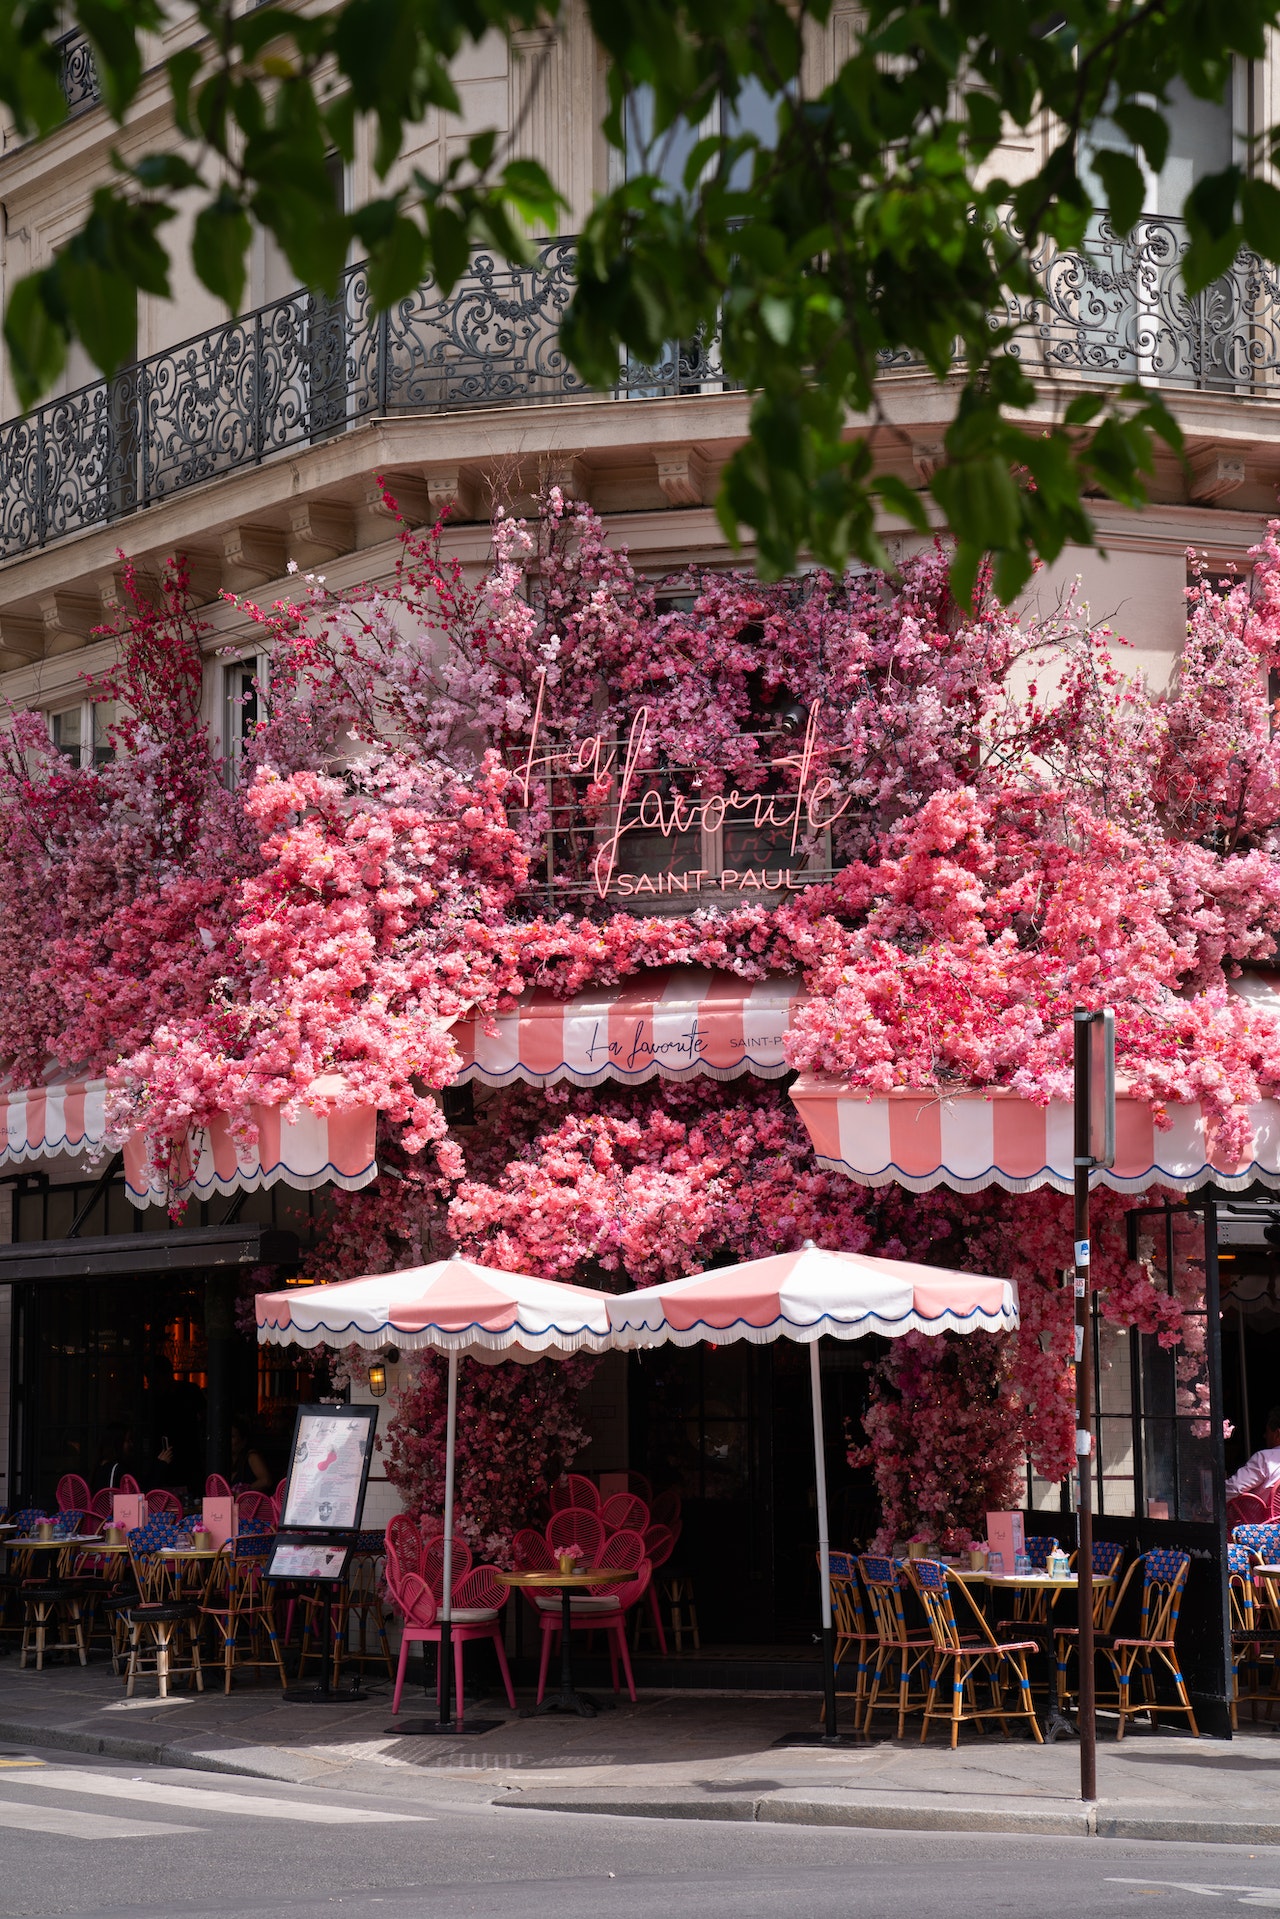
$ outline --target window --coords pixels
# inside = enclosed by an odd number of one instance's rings
[[[80,768],[101,767],[115,758],[115,748],[110,732],[116,721],[116,706],[114,701],[85,699],[49,714],[50,734],[54,747],[72,765]]]
[[[238,781],[246,743],[251,740],[259,723],[266,715],[266,697],[269,680],[269,664],[266,654],[252,654],[224,665],[222,683],[222,749],[226,782],[233,787]]]

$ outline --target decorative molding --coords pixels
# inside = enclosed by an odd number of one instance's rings
[[[93,628],[102,624],[103,617],[100,603],[96,600],[55,590],[42,596],[39,603],[44,636],[44,653],[46,657],[79,649],[89,636]]]
[[[285,572],[285,538],[277,528],[258,525],[235,525],[224,534],[222,546],[222,578],[225,589],[235,592],[253,588],[281,577]]]
[[[565,498],[586,503],[590,502],[590,474],[580,450],[547,453],[539,463],[538,474],[539,488],[559,487]]]
[[[11,670],[40,659],[44,654],[45,634],[43,624],[34,619],[6,614],[0,618],[0,670]]]
[[[353,549],[356,543],[354,516],[349,506],[338,502],[300,500],[292,501],[289,510],[288,556],[302,568],[309,568]]]
[[[430,465],[423,469],[432,524],[446,512],[453,523],[472,521],[482,517],[474,475],[458,462]]]
[[[680,508],[705,504],[708,478],[706,464],[697,448],[689,445],[660,449],[657,455],[658,485],[669,504]]]
[[[359,547],[379,545],[396,534],[397,520],[384,497],[384,490],[392,496],[404,521],[414,527],[426,524],[432,519],[425,482],[414,475],[398,470],[379,477],[371,475],[364,478],[355,510],[356,538]]]
[[[1241,457],[1231,457],[1212,454],[1192,466],[1190,498],[1197,503],[1206,504],[1231,494],[1244,485],[1246,474],[1245,460]]]
[[[943,441],[913,443],[911,451],[912,461],[920,485],[928,485],[939,467],[945,463],[946,453]]]

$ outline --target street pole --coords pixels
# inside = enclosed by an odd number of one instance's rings
[[[1090,1282],[1090,1175],[1094,1162],[1091,1134],[1091,1029],[1094,1016],[1084,1008],[1076,1007],[1073,1022],[1074,1112],[1074,1277],[1075,1307],[1077,1518],[1077,1584],[1079,1680],[1078,1709],[1082,1801],[1093,1802],[1097,1796],[1092,1556],[1092,1490],[1093,1376],[1092,1297]]]

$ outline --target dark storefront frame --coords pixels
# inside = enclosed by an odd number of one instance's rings
[[[236,1297],[243,1273],[264,1267],[280,1281],[294,1273],[326,1195],[281,1186],[192,1204],[179,1226],[160,1208],[136,1209],[130,1202],[116,1161],[96,1177],[55,1185],[45,1172],[24,1172],[6,1182],[13,1186],[12,1243],[0,1247],[0,1282],[13,1288],[9,1502],[50,1499],[53,1457],[90,1477],[94,1461],[79,1456],[102,1445],[100,1406],[80,1408],[75,1457],[46,1426],[62,1396],[46,1372],[60,1331],[81,1365],[98,1356],[103,1320],[101,1287],[129,1287],[107,1335],[120,1367],[142,1378],[155,1353],[141,1354],[135,1328],[122,1337],[117,1324],[137,1308],[179,1306],[192,1320],[199,1347],[203,1460],[191,1456],[187,1479],[227,1468],[231,1420],[253,1412],[243,1381],[261,1367],[256,1351],[247,1366],[235,1322]],[[146,1408],[129,1406],[144,1427]]]

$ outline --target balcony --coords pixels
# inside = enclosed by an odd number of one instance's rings
[[[71,117],[99,103],[101,94],[93,53],[89,42],[79,30],[74,30],[62,36],[56,43],[61,59],[59,82]]]
[[[610,393],[587,390],[559,350],[558,327],[573,292],[574,241],[546,243],[530,268],[512,267],[481,254],[451,295],[440,297],[430,282],[382,316],[371,316],[364,267],[351,268],[333,300],[300,292],[196,337],[0,426],[0,559],[13,558],[87,529],[111,524],[213,479],[328,440],[373,419],[555,403],[714,395],[730,391],[714,340],[681,343],[656,367],[625,363]],[[1206,293],[1189,300],[1176,275],[1186,236],[1172,220],[1144,218],[1129,238],[1119,238],[1100,220],[1086,249],[1042,260],[1044,298],[1009,316],[1024,325],[1017,350],[1036,376],[1077,383],[1139,378],[1176,390],[1196,390],[1267,403],[1280,399],[1280,275],[1267,263],[1247,253]],[[907,355],[888,355],[883,363],[889,376],[918,377]]]

